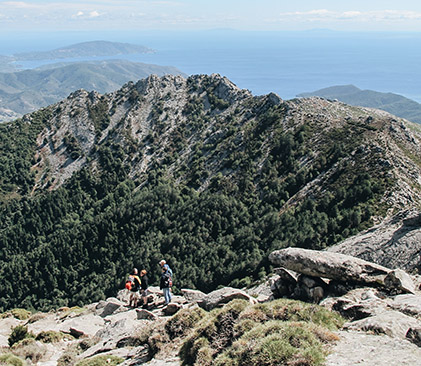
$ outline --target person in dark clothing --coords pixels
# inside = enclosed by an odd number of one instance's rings
[[[160,282],[160,287],[163,291],[164,296],[166,305],[170,304],[171,298],[171,290],[172,280],[168,267],[162,266],[162,272]]]
[[[129,276],[133,278],[133,284],[130,290],[130,295],[129,306],[136,307],[137,307],[138,302],[139,298],[139,290],[141,286],[141,281],[139,277],[138,276],[138,272],[137,268],[134,268],[132,274]]]
[[[149,294],[148,287],[148,281],[147,272],[144,268],[140,273],[141,279],[141,295],[143,302],[143,308],[147,309],[148,305],[148,298],[147,298]]]

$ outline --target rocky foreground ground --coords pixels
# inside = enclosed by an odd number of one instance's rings
[[[4,353],[9,352],[9,343],[12,330],[19,325],[25,325],[33,335],[47,334],[63,334],[62,338],[45,343],[40,336],[25,347],[20,356],[27,359],[27,364],[46,365],[68,365],[98,356],[105,356],[105,363],[113,363],[113,357],[119,357],[121,365],[177,366],[181,364],[178,354],[180,344],[176,341],[155,352],[144,342],[139,341],[145,329],[150,329],[151,324],[165,324],[172,315],[184,308],[200,307],[208,311],[220,307],[234,299],[244,299],[252,303],[267,302],[280,297],[287,297],[317,303],[333,311],[338,312],[348,320],[338,334],[338,339],[331,347],[325,365],[419,365],[421,358],[421,280],[419,276],[411,276],[401,270],[394,270],[343,254],[289,248],[271,253],[270,260],[279,267],[275,274],[259,285],[247,290],[223,288],[208,294],[193,290],[182,290],[182,296],[174,296],[171,305],[165,306],[158,288],[151,287],[150,310],[127,307],[126,290],[122,290],[116,298],[112,298],[80,308],[63,308],[53,312],[32,314],[28,319],[20,319],[17,311],[4,314],[0,322],[0,345]],[[160,342],[160,334],[154,334],[156,342]],[[14,347],[14,353],[19,355],[19,348]]]

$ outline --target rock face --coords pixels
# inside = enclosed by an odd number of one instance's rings
[[[405,210],[388,219],[364,232],[345,240],[339,244],[329,248],[328,251],[350,255],[385,266],[389,268],[399,268],[411,272],[421,272],[421,214],[419,210]]]
[[[346,255],[335,253],[310,250],[298,248],[285,248],[271,253],[269,258],[273,264],[310,276],[321,277],[343,281],[350,281],[365,284],[369,284],[384,285],[384,280],[390,270],[382,266],[353,257]]]
[[[198,302],[199,306],[208,311],[212,309],[227,303],[234,299],[244,299],[250,301],[251,303],[255,303],[258,301],[252,297],[244,291],[234,288],[226,287],[221,289],[214,291],[206,295],[204,299],[199,303]]]

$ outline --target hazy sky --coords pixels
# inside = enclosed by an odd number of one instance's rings
[[[230,28],[246,30],[303,30],[319,28],[325,28],[337,30],[376,30],[421,31],[421,1],[417,0],[297,0],[161,0],[73,0],[69,1],[59,0],[33,0],[31,1],[0,1],[0,30],[88,30],[171,29],[199,29]]]

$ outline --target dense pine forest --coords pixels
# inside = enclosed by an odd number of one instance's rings
[[[271,272],[267,256],[270,251],[289,246],[322,249],[371,226],[375,217],[380,217],[394,205],[385,198],[394,189],[397,180],[386,145],[399,146],[408,159],[412,141],[401,141],[399,127],[402,122],[381,114],[318,99],[283,101],[272,96],[255,97],[234,88],[219,76],[202,77],[151,79],[134,84],[130,82],[118,92],[103,96],[84,93],[83,109],[75,109],[71,95],[67,100],[0,127],[0,310],[16,307],[46,309],[66,305],[84,304],[114,295],[122,287],[127,273],[133,266],[148,269],[152,284],[158,284],[159,260],[165,258],[173,268],[175,288],[195,288],[209,292],[220,285],[245,286]],[[65,180],[57,178],[64,170],[79,164]],[[82,123],[91,126],[88,137],[79,132]],[[67,157],[59,169],[53,163],[58,155]]]

